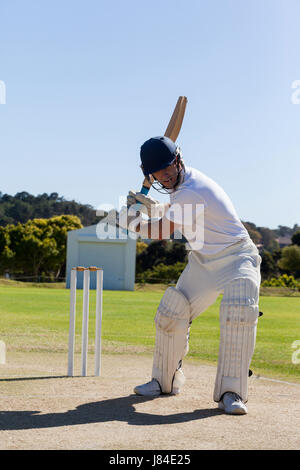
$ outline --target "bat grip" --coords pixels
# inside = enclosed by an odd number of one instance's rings
[[[150,188],[145,187],[147,186],[142,186],[141,191],[140,192],[145,195],[147,195],[149,191]]]
[[[147,188],[147,187],[143,185],[140,192],[145,195],[147,195],[149,192],[150,188]],[[137,202],[136,206],[140,206],[142,204],[139,202]]]

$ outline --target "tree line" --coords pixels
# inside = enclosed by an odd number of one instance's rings
[[[137,281],[144,282],[163,282],[167,280],[172,280],[176,281],[185,267],[187,260],[187,252],[184,243],[177,241],[169,242],[171,241],[154,241],[149,244],[147,244],[142,241],[137,241],[137,248],[136,269]],[[262,259],[261,268],[262,281],[270,281],[270,284],[265,283],[265,285],[300,287],[300,230],[292,235],[290,244],[280,249],[276,244],[274,249],[267,250],[263,247],[259,249],[260,255]],[[273,279],[280,279],[279,284]],[[294,278],[299,281],[294,283]]]
[[[15,194],[14,196],[0,192],[0,226],[5,226],[9,224],[25,223],[29,220],[37,218],[49,218],[61,215],[73,215],[78,217],[84,227],[98,223],[101,218],[96,215],[96,211],[91,205],[79,203],[73,200],[69,201],[55,192],[50,194],[44,193],[36,196],[24,191]]]
[[[73,201],[68,201],[56,193],[34,196],[25,191],[12,196],[0,193],[0,276],[7,272],[27,276],[46,276],[55,279],[65,276],[66,262],[66,244],[68,231],[80,228],[98,223],[101,218],[96,215],[96,210],[91,206]],[[279,226],[275,229],[257,226],[251,222],[243,222],[252,240],[259,248],[262,259],[261,271],[263,280],[273,279],[285,274],[300,279],[300,228],[296,223],[293,227]],[[136,270],[136,280],[143,282],[167,282],[171,280],[176,281],[187,263],[187,253],[184,241],[173,240],[147,242],[137,241]],[[291,241],[289,246],[281,248],[278,242],[278,237],[289,237]]]
[[[36,280],[41,277],[53,280],[65,277],[66,259],[66,251],[67,235],[68,231],[82,228],[81,220],[76,216],[66,215],[62,215],[47,219],[43,218],[29,220],[25,223],[9,224],[4,227],[0,227],[0,274],[10,273],[19,278],[25,280]]]

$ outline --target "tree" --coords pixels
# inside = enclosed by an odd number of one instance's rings
[[[5,268],[15,273],[21,273],[27,276],[37,276],[43,274],[57,278],[64,266],[66,261],[66,244],[68,231],[80,228],[83,228],[79,218],[75,216],[63,215],[47,219],[35,219],[27,221],[25,224],[9,225],[5,227],[1,227],[0,236],[0,260],[3,260],[1,271]]]
[[[284,247],[282,251],[282,256],[278,263],[279,268],[296,277],[300,277],[300,247],[296,245],[289,245],[291,246]]]
[[[300,282],[299,282],[291,275],[284,274],[279,277],[274,277],[268,280],[263,281],[262,284],[263,287],[287,287],[292,289],[296,289],[300,290]]]
[[[168,266],[176,264],[177,262],[186,263],[187,259],[187,254],[185,246],[186,244],[174,241],[163,240],[159,241],[152,241],[147,247],[137,254],[136,261],[136,271],[138,275],[146,270],[153,269],[156,265],[162,264]]]
[[[275,239],[276,239],[276,236],[273,230],[270,229],[265,227],[258,227],[258,230],[261,235],[262,239],[262,243],[265,249],[270,251],[278,248],[278,244]]]
[[[295,245],[300,246],[300,230],[296,232],[295,232],[292,237],[291,240],[292,244]]]
[[[66,251],[67,233],[72,230],[83,228],[79,218],[77,216],[63,215],[61,216],[53,217],[48,220],[49,227],[51,227],[52,234],[51,238],[55,240],[56,246],[56,251],[55,256],[47,260],[48,265],[50,270],[56,274],[54,275],[58,278],[64,266],[66,261]]]
[[[15,196],[0,193],[0,226],[5,226],[8,224],[12,224],[16,225],[18,222],[25,223],[30,219],[39,218],[49,218],[54,216],[66,214],[78,216],[84,226],[95,224],[97,224],[102,218],[96,215],[96,210],[91,206],[87,204],[82,204],[75,201],[67,201],[55,191],[49,194],[45,193],[35,196],[25,191],[15,193]]]
[[[253,242],[253,243],[257,245],[261,243],[262,239],[262,236],[257,229],[255,225],[255,224],[248,222],[243,222],[243,224],[247,230],[251,239]]]
[[[34,195],[33,197],[30,193],[23,191],[18,193],[14,196],[16,200],[17,199],[18,199],[22,201],[27,201],[27,202],[35,200],[34,199]]]
[[[155,264],[164,263],[167,244],[166,240],[161,241],[152,241],[147,247],[147,248],[137,255],[136,264],[137,272],[141,272],[147,269],[152,269]]]
[[[136,244],[136,254],[138,255],[142,253],[143,251],[147,249],[148,245],[144,242],[140,240],[138,240]]]
[[[9,267],[12,256],[13,258],[13,253],[10,248],[10,241],[8,232],[7,228],[1,227],[0,228],[0,272],[3,274],[8,267]]]
[[[268,279],[272,277],[276,277],[279,273],[279,270],[277,264],[277,260],[275,256],[270,252],[266,250],[265,249],[261,255],[262,259],[261,268],[261,270],[262,279]]]
[[[24,223],[31,218],[33,214],[33,210],[32,206],[20,198],[15,201],[14,204],[7,208],[6,212],[6,216],[10,217],[14,220],[18,220],[19,222]]]
[[[157,283],[170,283],[168,282],[176,283],[178,279],[187,264],[182,262],[178,262],[171,265],[166,265],[162,263],[155,266],[151,269],[145,271],[139,275],[137,280],[142,282]]]
[[[276,231],[277,235],[281,237],[287,236],[291,236],[293,232],[293,229],[289,227],[280,225],[278,225],[278,227]]]
[[[41,267],[46,264],[46,260],[56,255],[57,253],[55,240],[51,236],[52,234],[47,225],[46,219],[35,219],[24,224],[20,223],[11,227],[9,234],[11,242],[11,248],[14,254],[13,259],[13,270],[16,272],[21,272],[27,275],[32,275],[37,276],[41,271]]]
[[[186,248],[184,243],[174,241],[170,243],[168,243],[166,254],[165,264],[168,265],[172,265],[177,263],[180,262],[186,263],[187,261],[187,253]]]

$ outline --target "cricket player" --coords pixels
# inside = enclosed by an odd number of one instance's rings
[[[220,338],[218,362],[213,398],[219,408],[229,414],[247,414],[246,404],[248,397],[248,378],[249,368],[255,345],[257,322],[259,314],[260,256],[247,231],[241,222],[229,197],[217,183],[198,170],[184,165],[180,149],[173,141],[166,137],[155,137],[146,141],[141,147],[140,156],[144,175],[152,180],[152,187],[169,194],[170,202],[165,204],[158,202],[151,197],[138,192],[130,191],[127,197],[128,213],[123,208],[119,214],[124,227],[139,234],[142,238],[159,240],[170,237],[172,233],[181,233],[188,243],[188,262],[175,287],[168,287],[161,300],[155,317],[156,335],[151,381],[135,387],[135,394],[146,396],[158,396],[162,394],[178,394],[185,381],[182,366],[183,357],[187,354],[190,328],[193,320],[214,303],[219,295],[223,294],[220,309]],[[145,220],[143,213],[147,214],[149,218]]]

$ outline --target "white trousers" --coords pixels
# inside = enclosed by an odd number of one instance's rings
[[[224,287],[234,280],[241,278],[249,279],[255,283],[259,288],[261,278],[260,275],[260,268],[261,258],[255,245],[250,239],[244,239],[213,255],[203,255],[194,251],[190,251],[188,255],[188,263],[178,280],[176,288],[182,292],[189,301],[191,308],[191,321],[198,316],[214,303],[219,295],[224,292]]]
[[[220,294],[224,293],[223,299],[220,310],[220,325],[221,329],[217,376],[215,385],[214,400],[218,402],[226,391],[232,391],[238,393],[244,401],[247,401],[248,379],[248,371],[255,345],[260,279],[260,267],[261,259],[257,249],[251,239],[244,239],[213,255],[202,255],[197,252],[191,251],[188,256],[188,263],[178,280],[176,287],[186,298],[190,304],[190,322],[212,305]]]

